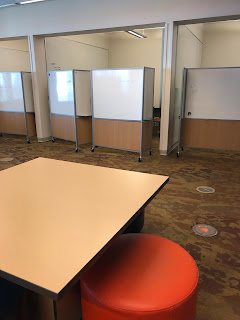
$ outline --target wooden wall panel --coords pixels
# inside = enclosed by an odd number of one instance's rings
[[[94,119],[94,141],[95,145],[103,146],[108,147],[114,148],[131,150],[140,152],[141,127],[141,122],[128,121],[110,120]]]
[[[26,114],[27,116],[28,131],[29,137],[36,136],[36,131],[35,118],[35,114],[33,113],[28,113]]]
[[[92,117],[88,116],[90,117],[81,117],[77,118],[78,137],[78,144],[92,143]]]
[[[152,148],[152,121],[144,121],[143,124],[143,142],[142,140],[143,146],[143,152],[146,151],[150,151]]]
[[[25,122],[24,113],[6,112],[0,112],[0,132],[3,133],[21,134],[26,135],[26,129]]]
[[[52,114],[52,127],[53,137],[59,138],[72,141],[75,141],[75,128],[74,117],[61,115]]]
[[[54,137],[72,141],[75,141],[75,122],[74,117],[61,115],[52,114],[52,123],[53,135]],[[92,117],[81,117],[77,119],[78,137],[78,143],[81,144],[86,143],[90,143],[92,140]]]
[[[15,134],[27,135],[26,134],[26,129],[24,113],[10,112],[0,112],[0,133]],[[35,119],[35,115],[32,113],[27,113],[27,117],[29,132],[29,136],[33,136],[36,135]]]
[[[181,141],[182,145],[188,147],[209,148],[213,149],[234,150],[240,150],[240,121],[214,120],[183,119],[182,122],[182,136]]]

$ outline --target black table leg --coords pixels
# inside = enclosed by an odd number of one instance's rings
[[[125,231],[124,233],[140,233],[144,225],[144,210],[143,208],[142,212],[140,212],[138,216],[132,223]]]
[[[57,320],[57,307],[56,302],[54,299],[53,301],[54,315],[54,320]]]

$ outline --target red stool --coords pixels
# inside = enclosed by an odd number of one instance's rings
[[[195,262],[191,256],[181,247],[173,242],[157,236],[142,234],[126,234],[119,237],[107,251],[89,271],[84,276],[81,281],[82,297],[82,310],[83,320],[194,320],[196,311],[198,276],[198,270]]]

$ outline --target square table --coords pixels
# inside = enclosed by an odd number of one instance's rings
[[[115,169],[68,162],[43,158],[38,158],[0,172],[0,276],[6,279],[56,301],[61,298],[65,291],[78,281],[82,272],[101,255],[116,236],[120,235],[157,194],[170,179],[165,176],[155,175]]]

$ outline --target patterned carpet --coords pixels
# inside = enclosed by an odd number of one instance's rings
[[[200,281],[197,311],[197,320],[240,320],[240,182],[240,152],[230,152],[186,149],[177,160],[175,152],[166,157],[160,157],[158,149],[158,139],[153,140],[153,156],[144,155],[142,164],[138,162],[138,155],[133,153],[101,148],[97,148],[93,154],[90,150],[90,145],[79,147],[79,152],[75,153],[74,143],[58,140],[56,142],[38,143],[34,139],[29,146],[24,137],[10,136],[2,136],[0,140],[0,157],[13,157],[14,161],[6,163],[0,162],[0,169],[2,170],[37,157],[45,157],[101,166],[130,170],[155,174],[170,175],[170,181],[146,209],[145,224],[143,232],[159,235],[172,240],[184,247],[193,257],[197,262],[200,273]],[[203,238],[196,235],[192,232],[191,227],[196,222],[211,224],[217,228],[219,233],[215,238]],[[210,186],[217,190],[212,194],[201,194],[195,190],[199,185]]]

